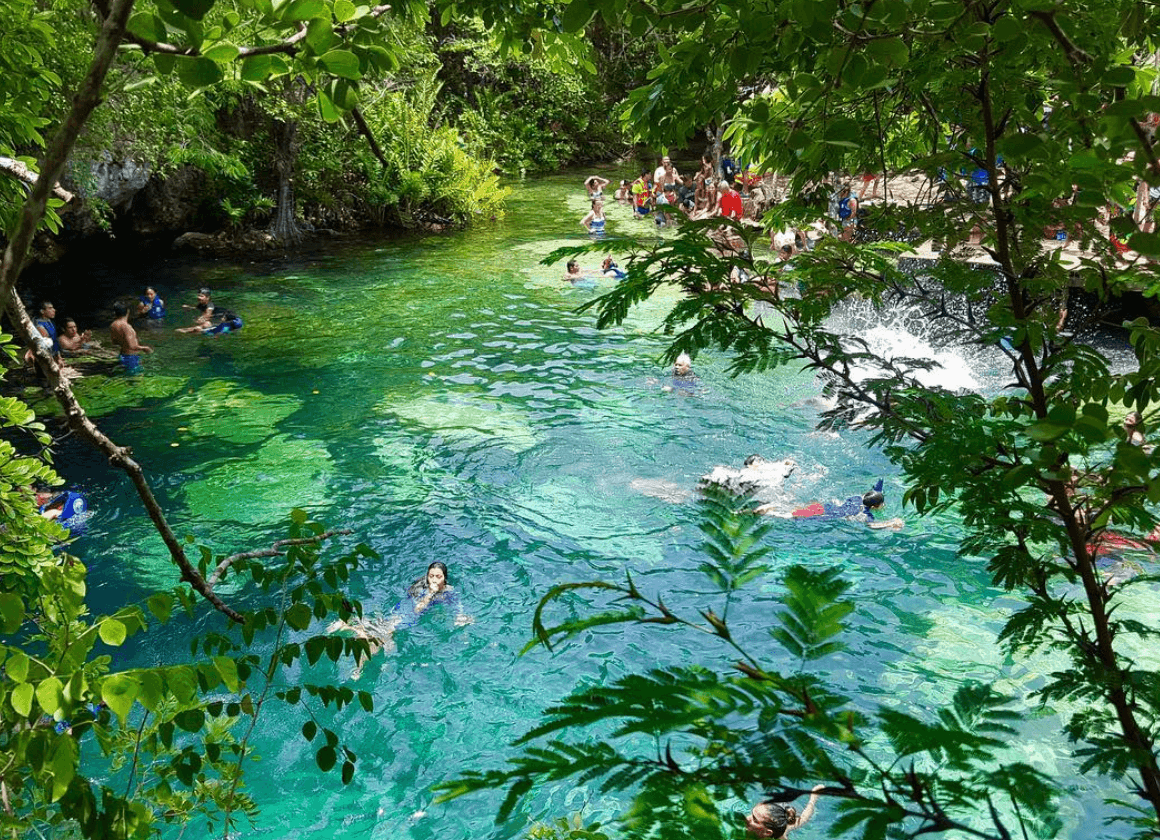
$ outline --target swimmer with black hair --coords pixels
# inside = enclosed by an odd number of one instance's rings
[[[443,605],[455,610],[454,626],[459,627],[472,623],[474,619],[464,611],[457,592],[449,583],[447,566],[438,560],[430,564],[425,575],[413,581],[407,590],[407,596],[396,604],[391,615],[384,619],[360,618],[349,621],[338,620],[327,626],[327,632],[349,631],[357,638],[368,642],[368,657],[359,662],[352,673],[352,679],[358,679],[366,662],[380,650],[390,652],[396,648],[392,637],[396,630],[413,626],[428,608],[435,605]]]
[[[789,831],[799,828],[809,822],[813,817],[818,799],[818,791],[824,789],[826,785],[816,785],[812,790],[807,805],[799,815],[795,807],[775,802],[770,798],[755,804],[746,820],[746,828],[749,835],[758,838],[783,838]]]
[[[878,520],[874,515],[885,505],[885,497],[883,491],[884,481],[880,478],[873,488],[860,496],[851,496],[840,502],[815,502],[803,508],[787,511],[777,504],[766,504],[755,509],[754,513],[797,519],[845,519],[851,521],[865,522],[870,528],[898,530],[905,525],[901,518]]]

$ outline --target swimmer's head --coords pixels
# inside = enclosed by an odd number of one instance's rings
[[[152,287],[146,287],[144,291],[144,295],[147,299],[151,301],[156,298],[156,290]]]
[[[745,467],[753,467],[765,463],[765,459],[760,454],[752,454],[745,459],[744,464]]]
[[[574,260],[569,260],[566,267],[567,267],[568,272],[573,273],[577,272],[579,270],[578,261]]]
[[[1126,416],[1123,422],[1124,427],[1128,429],[1135,429],[1141,424],[1142,420],[1141,416],[1139,412],[1133,411]]]
[[[113,312],[115,317],[119,318],[126,315],[129,312],[127,307],[122,301],[118,301],[113,304]]]
[[[203,297],[207,299],[211,298],[211,293],[210,289],[206,287],[201,287],[198,292],[198,296],[199,298]]]
[[[612,268],[617,268],[616,264],[611,256],[606,256],[602,263],[602,270],[606,271]]]
[[[692,369],[692,361],[690,356],[683,351],[677,358],[674,363],[674,374],[680,376],[688,375]]]
[[[426,575],[426,580],[428,589],[434,592],[442,591],[448,584],[448,573],[447,566],[438,560],[429,565]]]
[[[876,490],[872,490],[865,493],[862,498],[862,503],[864,507],[873,509],[880,507],[884,504],[885,500],[884,494],[880,491]]]

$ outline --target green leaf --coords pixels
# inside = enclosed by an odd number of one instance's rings
[[[293,0],[282,10],[280,16],[283,21],[304,21],[314,18],[329,18],[325,3],[321,0]]]
[[[323,772],[327,772],[333,768],[337,761],[337,753],[333,747],[328,745],[319,749],[316,755],[316,762],[318,766]]]
[[[78,747],[76,741],[70,737],[56,739],[50,753],[48,767],[52,780],[50,795],[50,800],[56,802],[66,793],[69,785],[75,776],[78,762]]]
[[[51,716],[61,709],[63,702],[63,682],[53,675],[37,685],[35,693],[37,702],[44,713]],[[25,683],[23,685],[31,685]]]
[[[355,769],[354,763],[350,761],[344,761],[341,772],[342,778],[342,782],[345,786],[352,781]]]
[[[310,625],[312,618],[312,614],[308,606],[299,602],[290,607],[286,612],[286,622],[294,629],[300,631],[306,630]]]
[[[349,0],[336,0],[333,6],[333,13],[337,22],[344,23],[355,18],[356,14],[356,6]]]
[[[307,720],[302,727],[302,735],[308,742],[314,739],[318,731],[317,724],[312,720]]]
[[[361,76],[358,59],[351,51],[338,49],[329,52],[319,57],[318,61],[329,73],[342,78],[353,80],[358,80]]]
[[[114,714],[124,723],[139,691],[139,682],[133,677],[126,673],[115,673],[107,676],[103,679],[100,686],[101,698]]]
[[[236,662],[231,658],[223,656],[215,656],[213,659],[215,670],[220,674],[225,685],[232,692],[237,692],[239,689],[239,681]]]
[[[127,29],[133,34],[150,41],[163,42],[168,39],[168,30],[163,20],[158,16],[150,12],[136,12],[131,16]]]
[[[204,58],[193,58],[181,56],[176,59],[176,68],[179,79],[187,86],[197,88],[210,86],[220,81],[224,77],[221,68],[217,62]]]
[[[173,5],[181,12],[196,21],[200,21],[205,15],[214,5],[214,0],[172,0]]]
[[[227,63],[232,61],[240,55],[240,50],[236,45],[226,42],[220,42],[208,48],[201,53],[203,57],[212,61],[223,63]]]
[[[342,117],[332,101],[323,91],[319,90],[317,94],[317,99],[319,107],[320,115],[325,122],[330,123],[335,123]]]
[[[561,28],[566,32],[579,32],[586,26],[591,19],[595,10],[590,0],[572,0],[564,11],[561,17]]]
[[[261,82],[266,80],[271,74],[273,66],[273,57],[267,55],[247,56],[242,62],[240,73],[242,80],[252,82]]]
[[[23,598],[13,593],[0,593],[0,632],[11,634],[17,632],[23,623],[25,614]]]
[[[173,600],[172,596],[166,593],[156,593],[148,598],[147,602],[147,607],[152,614],[160,621],[164,623],[168,621],[171,615],[173,606]]]
[[[31,712],[34,693],[34,688],[32,683],[18,683],[12,690],[10,696],[10,702],[13,708],[20,717],[28,717]]]
[[[206,716],[204,711],[198,708],[184,710],[175,715],[173,721],[178,727],[185,731],[193,733],[200,731],[205,724]]]
[[[106,644],[115,647],[120,646],[126,640],[127,632],[125,625],[121,621],[111,618],[105,618],[100,623],[98,627],[98,633],[101,640]]]

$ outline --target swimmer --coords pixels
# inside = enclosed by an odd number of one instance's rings
[[[760,506],[753,511],[759,514],[798,519],[841,519],[864,522],[871,528],[899,530],[905,524],[901,518],[880,521],[875,518],[875,512],[884,507],[885,497],[882,491],[884,482],[881,478],[872,489],[861,496],[851,496],[840,502],[831,502],[827,503],[815,502],[803,508],[788,511],[782,506],[773,503]]]
[[[824,789],[825,785],[816,785],[812,790],[806,807],[799,815],[796,808],[778,803],[768,799],[755,805],[746,819],[746,828],[749,835],[758,838],[782,838],[790,831],[807,824],[814,814],[818,798],[818,791]]]
[[[693,374],[692,367],[691,358],[688,353],[682,351],[674,362],[673,375],[676,377],[685,377]]]
[[[157,294],[154,288],[150,287],[146,287],[143,294],[139,299],[136,314],[139,317],[143,316],[152,321],[158,321],[164,317],[166,313],[164,302]]]
[[[127,373],[136,373],[141,370],[140,353],[153,353],[153,348],[139,343],[136,332],[129,323],[128,314],[128,308],[123,302],[116,302],[113,307],[115,318],[110,327],[112,340],[120,352],[119,360]]]
[[[436,561],[430,564],[425,575],[412,583],[407,590],[407,596],[397,604],[389,617],[385,619],[355,619],[349,622],[338,620],[329,625],[327,631],[332,633],[342,630],[352,632],[356,638],[369,642],[368,659],[380,650],[391,652],[396,648],[392,637],[397,629],[411,626],[416,623],[420,615],[433,605],[444,605],[455,609],[454,627],[464,626],[473,622],[473,618],[464,611],[457,592],[448,582],[448,570],[444,563]],[[358,679],[367,658],[358,663],[352,674],[352,679]]]
[[[595,175],[591,175],[585,181],[585,188],[590,200],[599,199],[603,197],[603,189],[610,184],[610,180]]]
[[[577,261],[575,259],[567,261],[565,274],[563,280],[574,283],[579,280],[586,279],[587,273],[580,268]]]
[[[623,279],[626,275],[624,271],[620,269],[611,256],[607,256],[603,261],[601,267],[601,273],[606,277],[611,277],[617,279]]]
[[[99,342],[92,341],[92,334],[90,329],[80,333],[77,324],[73,319],[69,318],[64,321],[64,331],[58,337],[59,344],[63,355],[70,356],[89,354],[101,348]]]
[[[178,328],[174,331],[180,333],[191,333],[200,332],[213,326],[213,316],[215,307],[212,298],[210,288],[201,288],[197,293],[197,305],[182,304],[182,309],[197,309],[200,313],[192,326],[184,328]]]

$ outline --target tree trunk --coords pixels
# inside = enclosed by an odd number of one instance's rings
[[[286,121],[274,120],[272,126],[272,135],[274,142],[274,165],[278,180],[277,205],[269,230],[270,234],[284,245],[296,244],[304,238],[304,233],[296,218],[293,182],[297,150],[296,141],[297,122],[293,120]]]
[[[723,121],[716,124],[716,126],[711,125],[706,130],[706,134],[710,144],[714,171],[716,179],[721,179],[723,176],[721,165],[721,161],[723,150],[723,141],[724,125]]]

